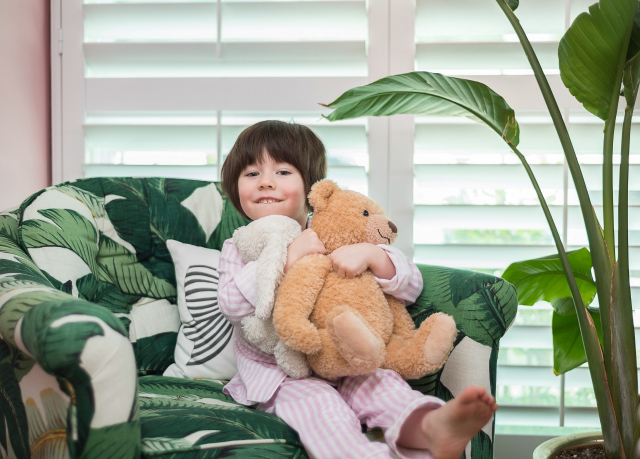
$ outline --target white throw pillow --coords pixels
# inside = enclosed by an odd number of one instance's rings
[[[217,300],[219,251],[191,245],[168,239],[167,246],[174,263],[177,287],[178,308],[182,324],[179,330],[175,352],[175,362],[164,372],[164,376],[170,376],[197,379],[230,379],[237,373],[236,358],[233,346],[233,326],[221,313]]]

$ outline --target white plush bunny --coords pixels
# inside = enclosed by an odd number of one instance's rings
[[[272,315],[277,290],[284,276],[284,269],[287,259],[287,247],[302,232],[299,223],[289,217],[278,215],[273,215],[258,219],[243,227],[236,229],[233,235],[234,243],[245,263],[257,260],[255,315],[246,317],[242,320],[244,337],[264,352],[275,355],[277,364],[291,377],[297,379],[310,376],[311,370],[304,354],[292,349],[279,339],[273,326]]]

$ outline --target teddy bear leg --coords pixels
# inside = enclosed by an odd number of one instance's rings
[[[322,344],[321,351],[316,353],[307,355],[307,359],[311,367],[316,374],[326,379],[335,380],[345,376],[353,376],[363,374],[367,374],[373,372],[377,367],[362,365],[355,367],[350,364],[342,355],[338,350],[332,338],[326,329],[320,329],[319,333]]]
[[[415,324],[404,303],[391,295],[385,294],[387,301],[393,317],[393,334],[398,336],[408,341],[408,340],[412,339],[416,331]]]
[[[385,344],[382,338],[368,323],[359,312],[349,306],[340,306],[332,310],[326,317],[326,329],[337,350],[353,369],[361,375],[373,371],[383,363],[385,358]]]
[[[387,345],[387,357],[384,364],[385,368],[391,369],[397,372],[406,379],[416,379],[439,370],[444,364],[453,347],[453,343],[457,335],[456,325],[452,317],[441,313],[436,313],[425,320],[410,340],[406,340],[394,334]]]

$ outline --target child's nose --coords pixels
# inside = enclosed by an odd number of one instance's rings
[[[268,188],[274,188],[274,184],[272,180],[268,177],[265,175],[264,174],[261,178],[261,180],[259,186],[261,189]]]

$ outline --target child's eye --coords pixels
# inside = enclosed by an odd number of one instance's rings
[[[286,175],[288,175],[292,173],[289,171],[280,171],[279,174]]]
[[[245,175],[248,177],[254,177],[258,175],[258,173],[256,172],[249,172]]]

